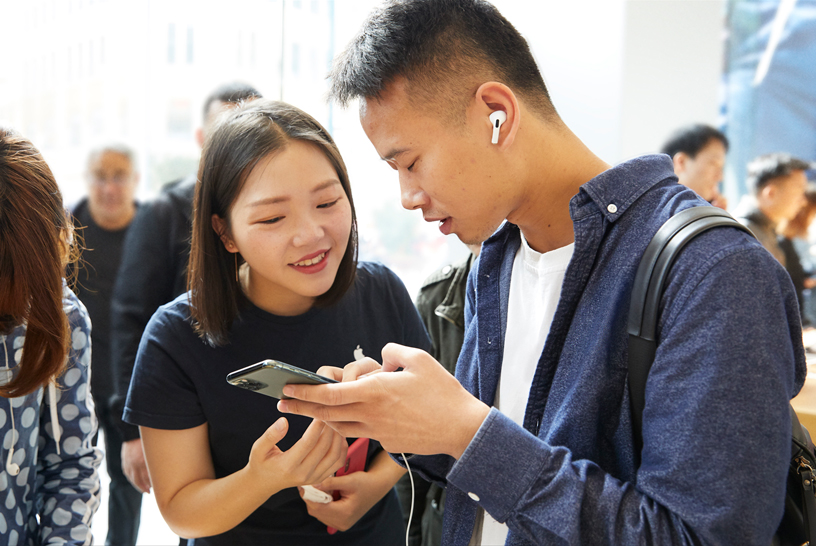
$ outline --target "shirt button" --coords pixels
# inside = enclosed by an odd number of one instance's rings
[[[468,495],[471,499],[477,502],[481,501],[480,500],[480,497],[476,494],[472,492],[469,492]]]
[[[607,208],[608,212],[613,214],[617,212],[618,209],[616,205],[614,204],[609,204]]]
[[[442,270],[442,274],[445,275],[446,275],[452,270],[452,266],[450,265],[446,265]]]

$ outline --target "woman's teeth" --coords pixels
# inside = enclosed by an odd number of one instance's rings
[[[325,252],[313,258],[301,261],[294,264],[296,266],[308,266],[316,264],[323,260],[326,254]]]

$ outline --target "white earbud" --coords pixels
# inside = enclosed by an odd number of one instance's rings
[[[500,110],[496,110],[490,114],[489,118],[493,127],[492,140],[492,144],[497,144],[499,139],[500,129],[501,125],[506,121],[507,117],[505,112]]]

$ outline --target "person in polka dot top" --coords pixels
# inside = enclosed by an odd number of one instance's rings
[[[91,326],[85,307],[68,288],[62,272],[74,251],[71,247],[72,233],[54,177],[34,145],[18,135],[0,127],[0,345],[0,502],[0,544],[15,545],[54,544],[91,545],[91,520],[101,500],[98,470],[102,452],[90,444],[97,427],[90,390]]]

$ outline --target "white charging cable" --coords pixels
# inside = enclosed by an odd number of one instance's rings
[[[413,477],[411,471],[410,466],[404,453],[401,453],[404,462],[408,473],[411,485],[411,503],[408,522],[406,532],[406,546],[409,546],[409,536],[410,530],[413,514],[415,499],[415,489]]]

